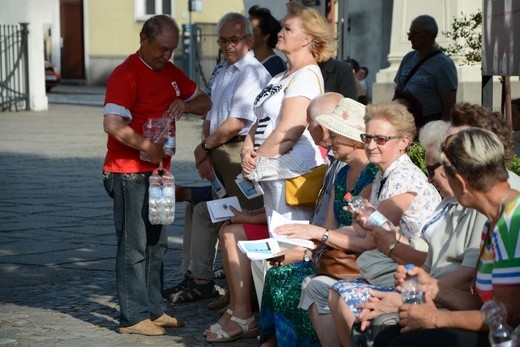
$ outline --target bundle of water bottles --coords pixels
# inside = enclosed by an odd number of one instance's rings
[[[156,225],[160,224],[165,225],[169,225],[173,223],[175,216],[175,180],[173,175],[169,171],[156,169],[149,178],[149,219],[150,223]]]
[[[166,112],[161,118],[155,119],[150,118],[146,120],[143,126],[143,136],[154,143],[157,143],[165,138],[166,141],[163,146],[163,149],[166,155],[171,156],[175,155],[176,147],[176,126],[175,117],[170,117]],[[150,161],[145,152],[141,151],[140,154],[140,159],[144,161]]]

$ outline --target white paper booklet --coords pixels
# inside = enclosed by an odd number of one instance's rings
[[[234,215],[229,206],[231,206],[240,211],[242,210],[237,197],[233,196],[222,199],[207,201],[208,208],[212,222],[215,223],[226,220]]]
[[[250,181],[244,179],[242,174],[240,174],[236,177],[235,181],[237,185],[240,189],[243,194],[249,199],[251,199],[264,194],[258,182],[254,182]]]
[[[309,224],[309,221],[305,220],[291,220],[285,217],[279,213],[274,210],[271,217],[268,222],[269,230],[269,234],[271,238],[273,238],[279,242],[285,243],[298,246],[302,246],[310,249],[314,249],[315,245],[313,241],[299,238],[289,238],[285,235],[279,235],[274,232],[275,228],[287,224]]]
[[[221,200],[227,193],[227,192],[225,188],[221,182],[218,178],[214,170],[213,171],[214,179],[210,181],[213,190],[217,195]]]
[[[281,250],[277,241],[271,237],[267,239],[247,241],[238,241],[238,245],[240,250],[247,255],[249,259],[254,260],[261,260],[273,258],[275,254],[279,253]]]

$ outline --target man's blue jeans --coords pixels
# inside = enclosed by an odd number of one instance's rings
[[[116,278],[120,310],[120,326],[130,326],[138,323],[146,319],[155,319],[163,315],[161,288],[161,271],[164,255],[167,249],[167,233],[162,231],[162,225],[150,225],[148,218],[148,179],[151,173],[105,173],[103,178],[106,191],[114,200],[113,210],[116,233],[118,239],[116,261]]]

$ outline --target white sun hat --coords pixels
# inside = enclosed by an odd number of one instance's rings
[[[333,132],[361,143],[360,135],[365,132],[365,124],[364,119],[366,106],[350,98],[342,98],[340,101],[334,111],[329,115],[320,115],[316,117],[316,122],[322,126]]]

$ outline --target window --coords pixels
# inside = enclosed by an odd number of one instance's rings
[[[134,0],[134,12],[136,21],[144,21],[154,15],[159,14],[163,14],[172,15],[172,4],[173,0]]]

